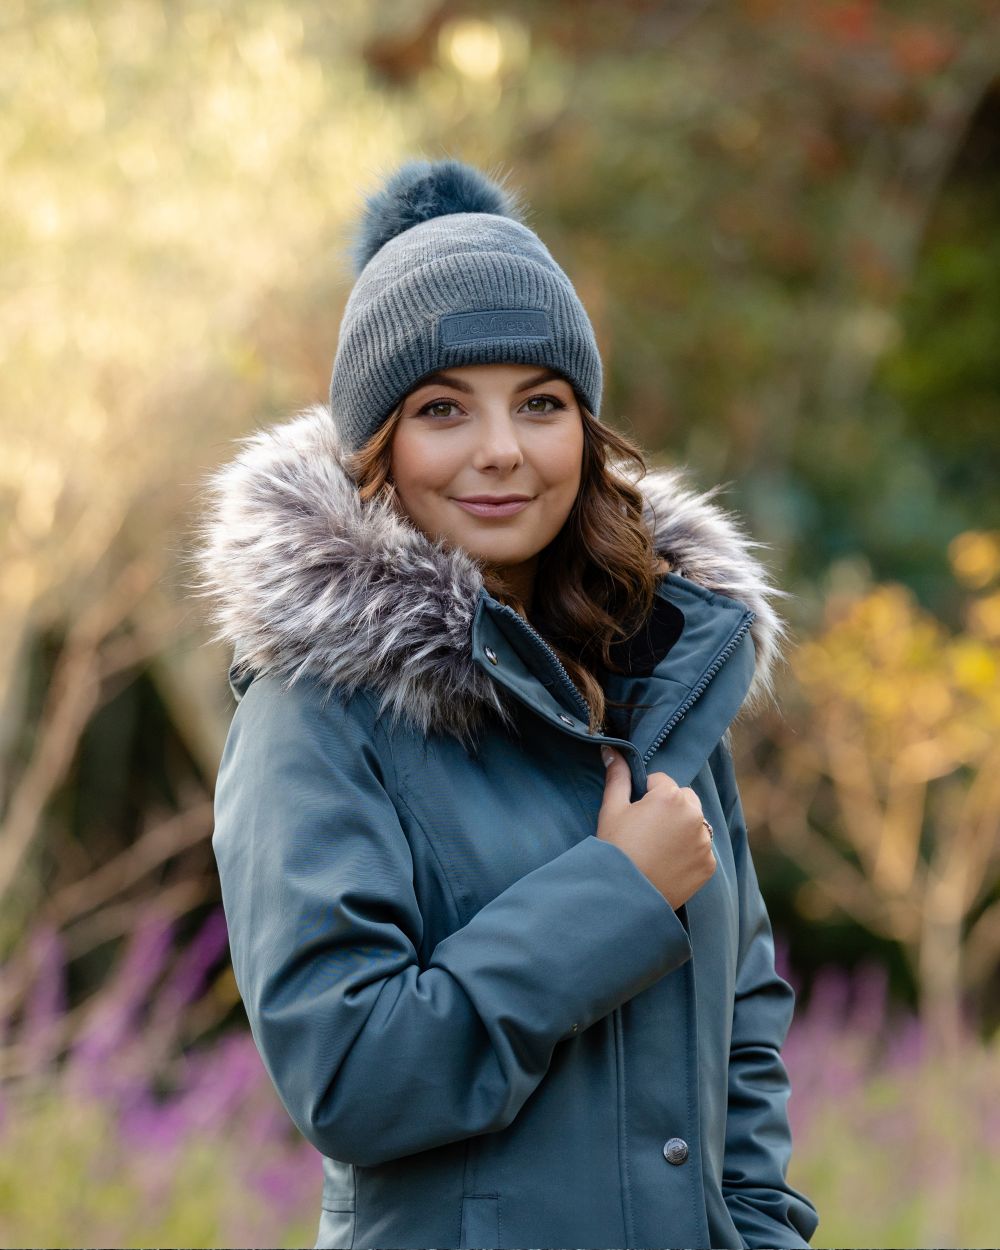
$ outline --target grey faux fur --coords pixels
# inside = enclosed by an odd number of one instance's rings
[[[423,732],[446,731],[464,740],[477,729],[487,708],[504,716],[505,702],[496,685],[471,659],[471,626],[482,575],[471,555],[429,538],[383,501],[363,505],[339,457],[336,430],[325,407],[316,403],[290,419],[245,437],[237,456],[207,477],[207,508],[197,523],[194,595],[211,599],[215,640],[237,647],[242,667],[282,675],[291,683],[306,672],[324,685],[372,689],[393,717],[408,716]],[[752,549],[766,546],[746,536],[735,516],[710,501],[722,486],[699,493],[686,484],[684,467],[654,469],[636,483],[645,497],[645,515],[656,549],[679,575],[747,604],[757,615],[750,629],[756,651],[756,670],[742,710],[752,712],[773,693],[773,675],[788,629],[771,602],[788,594],[774,585]]]

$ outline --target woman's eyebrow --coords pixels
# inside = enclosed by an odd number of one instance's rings
[[[444,372],[439,371],[427,376],[415,389],[422,389],[427,386],[436,385],[446,385],[465,393],[473,393],[474,387]],[[517,388],[517,393],[546,381],[555,380],[566,380],[556,371],[547,369],[525,381],[522,385]]]
[[[471,393],[474,388],[458,379],[450,376],[443,372],[436,372],[425,377],[417,386],[417,390],[433,385],[446,385],[466,393]]]
[[[547,369],[529,379],[521,386],[517,390],[522,391],[547,381],[553,380],[566,381],[557,371],[551,369]]]

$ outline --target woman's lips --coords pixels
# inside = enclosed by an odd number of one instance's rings
[[[520,512],[531,503],[532,499],[522,500],[499,504],[472,503],[457,498],[452,500],[465,510],[477,516],[496,518],[510,516]]]

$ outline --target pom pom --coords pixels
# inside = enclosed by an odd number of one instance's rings
[[[515,194],[507,190],[501,183],[472,166],[453,158],[437,161],[411,160],[403,164],[389,177],[383,188],[369,197],[350,247],[350,255],[355,275],[359,275],[367,263],[388,241],[409,228],[436,217],[457,213],[478,212],[495,214],[523,222],[523,210]]]

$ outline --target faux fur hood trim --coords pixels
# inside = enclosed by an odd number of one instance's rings
[[[206,477],[207,507],[196,525],[197,539],[191,558],[197,577],[190,591],[211,601],[212,642],[225,642],[237,649],[238,669],[281,674],[290,684],[305,674],[349,692],[363,685],[380,695],[381,710],[410,717],[424,733],[445,730],[463,739],[478,727],[487,708],[504,715],[504,695],[472,658],[471,629],[483,575],[471,555],[432,539],[394,512],[388,500],[362,502],[342,462],[336,430],[325,405],[314,404],[289,419],[241,438],[239,454]],[[768,546],[749,538],[737,517],[712,502],[722,484],[700,493],[686,482],[686,466],[653,469],[637,482],[631,465],[622,471],[643,493],[645,520],[657,551],[678,575],[746,604],[755,614],[750,630],[755,647],[755,670],[742,710],[752,712],[773,695],[773,675],[788,631],[773,602],[789,595],[771,582],[768,571],[752,551]]]

